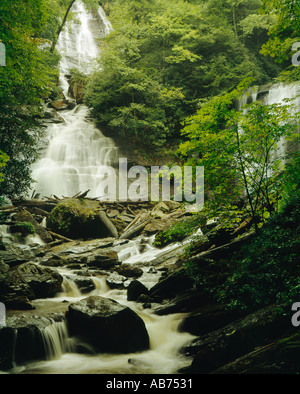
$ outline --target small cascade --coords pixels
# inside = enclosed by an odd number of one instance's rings
[[[92,280],[94,284],[95,288],[95,289],[92,293],[100,296],[104,295],[110,291],[110,289],[106,281],[106,277],[92,277]]]
[[[5,242],[9,242],[8,243],[12,240],[12,235],[9,229],[9,226],[7,225],[0,225],[0,240],[5,243]]]
[[[64,276],[62,286],[63,296],[68,297],[76,298],[77,297],[81,297],[81,293],[78,287],[74,281],[68,277]]]
[[[54,322],[45,328],[40,331],[42,338],[44,346],[46,358],[48,360],[53,360],[60,359],[62,356],[64,354],[72,351],[71,341],[69,339],[68,330],[65,321],[60,322]]]

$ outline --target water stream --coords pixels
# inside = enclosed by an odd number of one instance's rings
[[[51,124],[47,129],[47,134],[40,160],[35,163],[32,168],[32,176],[35,180],[34,189],[41,197],[53,195],[71,197],[78,193],[90,190],[89,197],[102,197],[106,194],[104,189],[107,184],[107,167],[118,164],[119,150],[112,139],[104,136],[102,132],[97,128],[94,121],[89,118],[89,112],[87,107],[81,104],[72,109],[60,111],[60,115],[64,122],[57,124]],[[93,69],[100,52],[99,39],[109,33],[112,29],[101,6],[92,14],[87,12],[82,2],[76,1],[72,9],[77,16],[78,21],[66,25],[59,38],[57,48],[61,55],[60,70],[60,85],[66,99],[70,99],[68,90],[69,90],[68,76],[74,68],[88,75]]]
[[[87,294],[82,294],[75,283],[76,275],[68,268],[57,268],[64,279],[62,290],[56,297],[49,299],[40,299],[33,302],[36,308],[34,311],[20,311],[22,315],[33,315],[45,316],[49,313],[64,311],[70,303],[79,301],[91,295],[105,297],[115,300],[121,304],[127,306],[137,313],[144,320],[150,339],[150,349],[143,352],[131,354],[96,354],[88,344],[80,343],[77,339],[69,337],[65,322],[54,322],[41,332],[46,353],[46,360],[16,366],[10,373],[27,374],[174,374],[181,368],[189,365],[191,361],[180,354],[180,349],[195,337],[179,330],[179,326],[186,314],[173,314],[162,316],[155,314],[155,308],[158,304],[151,304],[150,308],[145,308],[139,303],[127,301],[127,289],[112,289],[107,285],[105,276],[91,276],[96,288]],[[118,252],[119,259],[124,263],[137,264],[143,267],[144,274],[138,280],[149,289],[159,280],[160,274],[151,264],[153,260],[181,248],[182,244],[174,244],[159,250],[151,246],[152,238],[139,237],[135,240],[129,242],[124,246],[118,246],[113,249]],[[87,350],[87,354],[76,353],[78,345]],[[146,248],[144,241],[148,241]]]

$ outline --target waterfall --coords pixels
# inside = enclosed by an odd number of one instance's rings
[[[112,139],[104,136],[89,117],[89,109],[83,105],[78,105],[71,110],[64,110],[60,112],[64,122],[48,126],[45,146],[40,159],[32,166],[32,176],[36,183],[32,188],[43,197],[53,195],[71,197],[80,192],[90,190],[89,197],[102,197],[107,183],[107,167],[117,163],[118,157],[118,148]],[[69,99],[69,92],[68,75],[73,68],[79,69],[82,73],[88,74],[92,71],[100,51],[97,40],[111,31],[111,26],[101,6],[97,12],[88,13],[83,3],[77,0],[72,9],[80,22],[74,22],[69,26],[65,26],[59,38],[57,48],[61,54],[60,71],[60,84],[66,98]]]
[[[264,105],[280,104],[284,104],[286,99],[290,99],[292,104],[296,107],[291,111],[291,116],[300,111],[300,82],[296,82],[294,83],[286,84],[282,83],[276,84],[266,85],[250,88],[248,92],[237,102],[237,109],[242,110],[245,114],[247,110],[242,108],[247,104],[250,104],[258,100]],[[291,150],[296,149],[283,139],[278,143],[277,153],[276,153],[279,157],[283,157]],[[299,133],[299,129],[296,131]]]
[[[71,346],[68,333],[67,327],[65,321],[60,322],[54,322],[42,330],[40,331],[42,338],[44,346],[46,358],[48,360],[60,359],[64,353],[71,351]]]

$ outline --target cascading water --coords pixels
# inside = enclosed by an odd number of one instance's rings
[[[237,105],[237,109],[241,110],[245,113],[248,109],[242,108],[247,104],[249,104],[258,100],[264,105],[281,104],[285,104],[285,100],[291,100],[288,104],[290,103],[294,105],[294,109],[290,111],[292,116],[293,115],[298,112],[300,112],[300,82],[294,82],[296,83],[287,84],[281,83],[277,84],[269,85],[258,86],[257,88],[252,88],[238,101]],[[277,154],[279,157],[283,157],[287,154],[291,147],[287,141],[282,138],[278,145],[277,150]],[[300,130],[297,130],[298,133]]]
[[[55,298],[39,300],[35,303],[36,309],[33,314],[44,315],[54,312],[61,314],[65,304],[76,302],[90,296],[100,296],[112,299],[130,308],[142,318],[146,326],[150,340],[150,349],[144,352],[128,354],[103,354],[95,353],[92,347],[75,337],[69,337],[67,327],[64,320],[55,322],[42,329],[40,333],[43,342],[46,360],[28,363],[24,366],[16,365],[12,373],[33,374],[81,374],[175,374],[179,369],[189,365],[190,361],[180,354],[179,350],[194,338],[188,333],[179,331],[180,324],[185,315],[180,313],[161,316],[154,313],[155,304],[150,308],[145,309],[138,303],[127,300],[127,290],[112,289],[107,285],[105,276],[91,276],[96,288],[87,294],[81,294],[75,283],[76,276],[70,268],[58,268],[59,273],[64,276],[63,292],[58,294]],[[183,245],[177,244],[170,245],[162,249],[157,249],[151,246],[151,237],[148,241],[142,236],[123,245],[118,245],[112,248],[118,253],[119,258],[123,263],[138,264],[143,260],[143,276],[138,279],[149,289],[156,283],[160,275],[151,264],[153,260],[167,255]],[[30,311],[22,311],[22,315],[32,315]],[[78,349],[84,349],[83,354],[75,351]]]
[[[89,197],[102,197],[106,194],[104,190],[107,183],[103,182],[107,176],[106,172],[107,166],[111,166],[118,162],[118,149],[112,139],[105,137],[88,116],[88,108],[83,105],[79,105],[71,110],[66,110],[59,112],[64,121],[60,124],[51,124],[47,130],[47,136],[46,147],[41,155],[41,159],[33,165],[32,177],[36,182],[33,189],[42,196],[49,196],[53,195],[71,197],[80,192],[90,190]],[[60,84],[66,98],[69,99],[69,86],[67,77],[71,70],[75,68],[86,74],[90,73],[99,54],[99,46],[96,41],[110,32],[111,26],[106,17],[102,7],[93,14],[87,12],[82,2],[78,1],[74,3],[72,10],[77,16],[80,22],[72,23],[70,27],[65,27],[60,36],[57,47],[62,57],[60,65]]]

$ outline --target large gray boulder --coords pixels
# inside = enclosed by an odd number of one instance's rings
[[[28,262],[11,268],[6,264],[0,261],[0,301],[4,303],[9,309],[31,309],[29,300],[52,297],[57,293],[61,291],[61,286],[64,278],[58,273],[52,269],[41,267],[33,263]]]
[[[70,336],[76,336],[93,347],[96,352],[115,353],[133,353],[149,349],[149,337],[144,322],[135,312],[113,300],[98,296],[92,296],[70,305],[66,315],[67,322]]]

